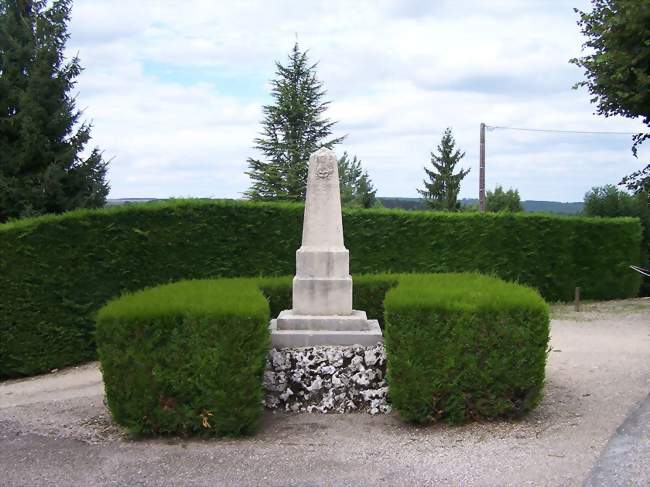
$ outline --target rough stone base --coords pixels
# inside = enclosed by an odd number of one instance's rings
[[[265,404],[267,408],[298,412],[344,413],[361,411],[373,414],[390,412],[391,408],[387,402],[386,363],[385,349],[381,343],[370,347],[354,346],[317,346],[313,347],[270,349],[264,379],[264,386],[266,391]]]

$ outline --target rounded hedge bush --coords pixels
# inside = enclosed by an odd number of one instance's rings
[[[123,425],[135,434],[170,434],[242,435],[251,433],[255,430],[263,399],[262,378],[269,341],[268,323],[269,313],[268,303],[256,287],[245,279],[183,281],[126,295],[105,305],[97,315],[97,341],[108,406],[116,422]]]
[[[97,341],[109,407],[116,421],[139,434],[244,434],[253,432],[262,408],[262,375],[268,344],[268,320],[291,305],[291,277],[184,281],[126,295],[107,304],[97,315]],[[354,277],[354,307],[383,322],[387,352],[389,395],[395,408],[405,420],[417,422],[440,418],[453,422],[505,416],[521,416],[533,408],[541,398],[549,334],[548,306],[537,292],[529,288],[477,274],[379,274]]]
[[[549,337],[549,319],[548,306],[537,292],[529,288],[479,274],[401,275],[398,286],[389,291],[385,299],[385,341],[387,350],[388,376],[391,401],[404,419],[415,422],[441,418],[454,424],[471,419],[522,416],[537,405],[542,396]]]

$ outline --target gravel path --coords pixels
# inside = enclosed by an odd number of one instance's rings
[[[404,424],[395,416],[297,414],[266,413],[259,433],[253,438],[241,440],[131,440],[112,423],[103,403],[103,387],[96,363],[29,379],[0,383],[0,485],[11,485],[400,485],[583,485],[650,485],[649,431],[650,403],[643,402],[650,390],[650,299],[639,299],[586,305],[582,313],[574,313],[569,306],[554,306],[546,394],[541,406],[523,421],[503,421],[452,427],[436,424],[421,429]]]

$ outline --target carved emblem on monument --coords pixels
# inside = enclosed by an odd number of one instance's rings
[[[322,179],[327,179],[333,174],[334,168],[331,159],[327,158],[320,158],[317,165],[316,172],[317,176]]]

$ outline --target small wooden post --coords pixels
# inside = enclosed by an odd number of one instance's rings
[[[576,286],[575,290],[574,307],[576,312],[580,312],[581,311],[581,307],[580,296],[581,288]]]

